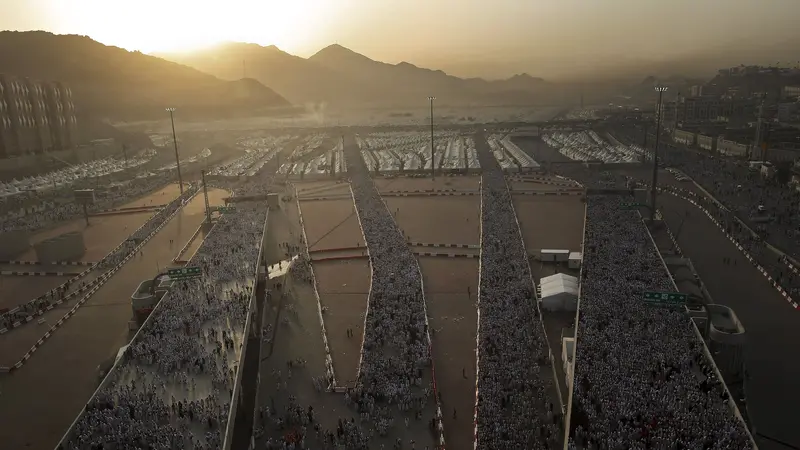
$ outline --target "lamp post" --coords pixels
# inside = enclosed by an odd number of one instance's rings
[[[429,96],[428,99],[430,103],[430,121],[431,143],[431,163],[432,167],[431,169],[432,179],[436,180],[435,179],[435,161],[434,156],[435,152],[434,141],[434,130],[433,107],[433,103],[436,98],[433,96]]]
[[[653,151],[653,171],[651,189],[651,203],[650,218],[651,222],[654,221],[656,212],[656,190],[658,174],[658,155],[660,135],[660,128],[662,116],[662,101],[663,93],[667,90],[667,86],[656,86],[655,88],[658,93],[658,103],[656,111],[658,115],[657,118],[656,128],[655,147]]]
[[[173,136],[173,140],[175,153],[177,173],[179,182],[180,194],[183,195],[182,176],[181,177],[180,164],[178,150],[175,128],[174,121],[174,112],[177,110],[173,107],[168,107],[170,108],[166,108],[170,115]]]

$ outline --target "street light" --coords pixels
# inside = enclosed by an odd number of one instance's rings
[[[435,164],[434,153],[435,149],[434,144],[434,130],[433,107],[433,103],[436,98],[433,96],[427,96],[430,103],[430,117],[431,139],[431,160],[432,170],[431,168],[432,177],[435,181]]]
[[[180,165],[176,135],[175,131],[174,118],[173,113],[177,110],[173,107],[168,107],[170,108],[166,108],[170,115],[173,136],[173,140],[175,153],[177,172],[180,190],[180,194],[183,195],[182,176],[181,177]]]
[[[655,147],[653,151],[653,171],[651,189],[651,203],[650,218],[651,222],[655,220],[656,206],[656,190],[658,174],[658,155],[660,135],[660,126],[663,113],[662,110],[662,101],[663,93],[667,90],[667,86],[656,86],[655,89],[658,93],[658,105],[656,111],[658,115],[657,117],[656,136]]]

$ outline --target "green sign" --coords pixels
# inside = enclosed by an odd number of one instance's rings
[[[648,205],[644,203],[637,203],[625,202],[620,205],[624,209],[635,209],[641,207],[647,207]]]
[[[190,266],[191,267],[176,268],[167,270],[167,275],[172,279],[177,280],[195,278],[202,276],[202,271],[200,267]]]
[[[234,206],[219,206],[221,207],[217,207],[217,211],[221,214],[230,213],[235,213],[236,211],[236,207]]]
[[[687,294],[672,292],[643,292],[643,300],[646,304],[658,306],[682,306],[686,304],[689,296]]]

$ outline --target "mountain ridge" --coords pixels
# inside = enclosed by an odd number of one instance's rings
[[[290,106],[286,99],[259,82],[236,80],[226,81],[193,68],[142,53],[104,45],[86,36],[74,35],[59,35],[42,31],[17,32],[13,31],[0,31],[0,73],[42,81],[61,81],[73,91],[73,100],[80,113],[122,119],[164,116],[164,108],[169,106],[181,109],[182,113],[188,115],[226,114],[257,109]]]
[[[544,88],[548,84],[545,80],[522,73],[503,80],[487,80],[480,78],[460,78],[437,69],[426,68],[404,61],[395,64],[377,61],[338,44],[326,46],[306,59],[292,55],[276,47],[247,43],[228,42],[208,49],[178,54],[156,54],[163,58],[187,65],[224,79],[229,79],[244,66],[248,74],[297,104],[334,104],[344,106],[400,106],[417,105],[431,95],[449,105],[502,104],[527,104],[548,98]]]

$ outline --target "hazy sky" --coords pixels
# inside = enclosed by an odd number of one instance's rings
[[[590,65],[602,59],[661,59],[719,45],[751,39],[771,41],[800,37],[800,0],[355,0],[126,0],[0,0],[0,29],[25,30],[42,29],[59,33],[85,34],[103,43],[145,52],[185,50],[226,40],[273,44],[295,55],[308,56],[330,43],[338,43],[373,58],[389,62],[409,61],[419,65],[454,70],[470,76],[474,70],[502,72],[527,70],[538,75]],[[475,61],[485,61],[483,68],[473,69]]]

